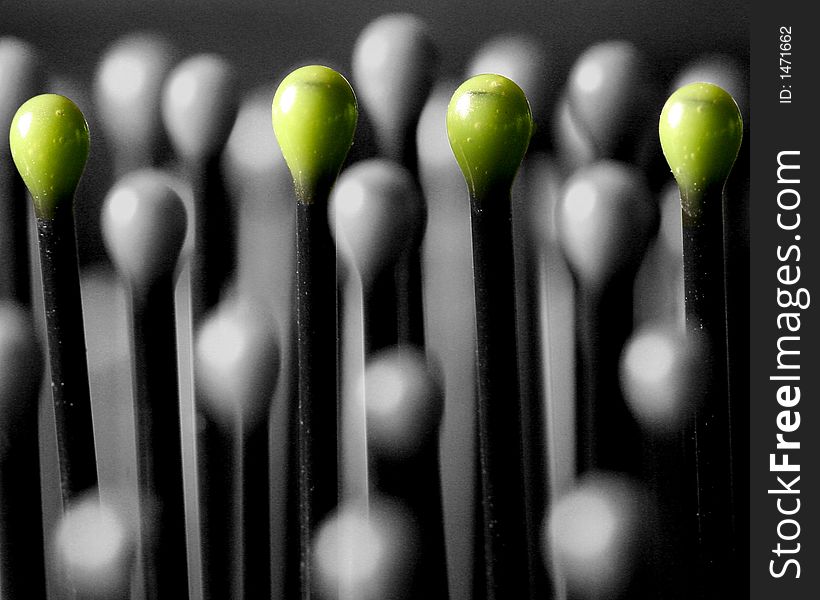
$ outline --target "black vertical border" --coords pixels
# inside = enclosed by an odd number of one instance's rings
[[[818,321],[820,254],[820,201],[818,180],[820,176],[816,138],[820,131],[818,81],[820,22],[813,18],[813,4],[787,1],[751,3],[751,173],[750,416],[750,599],[806,600],[820,597],[820,545],[818,493],[820,486],[820,393],[817,386],[820,373],[820,328]],[[784,381],[771,381],[771,375],[800,375],[801,399],[792,410],[800,412],[800,426],[795,432],[784,434],[787,440],[800,441],[800,450],[789,451],[789,461],[800,465],[800,472],[770,472],[770,455],[777,451],[778,415],[784,408],[777,403],[777,389]],[[782,310],[777,303],[777,287],[796,290],[804,286],[812,296],[810,306],[800,312],[801,327],[799,333],[778,330],[777,317]],[[793,222],[795,216],[778,208],[778,192],[791,187],[800,193],[800,205],[792,213],[800,212],[801,226],[793,231],[783,231],[777,224],[778,211]],[[778,338],[783,335],[799,335],[799,370],[777,370]],[[788,160],[800,162],[799,184],[778,184],[778,155],[782,151],[800,151]],[[790,79],[780,78],[780,27],[791,27]],[[782,286],[777,279],[777,268],[787,263],[801,268],[801,280],[790,286]],[[792,517],[800,524],[800,535],[791,541],[778,538],[778,523]],[[777,249],[779,245],[783,254],[792,243],[800,246],[800,262],[778,260]],[[782,489],[778,475],[789,484],[798,474],[801,478],[792,488],[801,490],[799,494],[773,494],[768,491]],[[800,562],[800,577],[796,579],[796,566],[792,564],[782,578],[773,577],[770,571],[781,572],[790,557]],[[781,497],[783,510],[793,510],[799,497],[801,510],[791,517],[778,513],[777,499]],[[800,542],[799,553],[776,555],[777,544],[791,550]],[[789,538],[797,531],[793,523],[785,523],[780,530]],[[792,92],[792,103],[781,103],[780,93],[784,88]]]

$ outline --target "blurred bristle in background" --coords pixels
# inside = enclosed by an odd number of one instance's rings
[[[0,2],[0,600],[80,599],[615,600],[746,598],[748,487],[749,152],[749,19],[747,3],[583,0],[360,2],[240,0],[9,0]]]

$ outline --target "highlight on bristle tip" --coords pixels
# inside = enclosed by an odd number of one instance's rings
[[[612,157],[614,152],[627,140],[634,140],[639,136],[640,124],[645,121],[645,112],[654,100],[655,85],[650,76],[650,63],[632,42],[621,40],[609,40],[594,44],[585,50],[576,60],[569,73],[566,92],[569,111],[583,135],[592,143],[596,158]]]
[[[689,219],[698,220],[703,211],[704,194],[721,193],[738,154],[743,136],[743,121],[737,104],[728,92],[711,83],[691,83],[677,90],[669,97],[662,109],[659,122],[659,135],[663,152],[681,191],[682,210]]]
[[[129,595],[138,545],[138,519],[136,515],[136,504],[100,500],[95,491],[73,501],[59,520],[53,538],[53,553],[62,588],[83,597],[98,600],[111,600]]]
[[[360,393],[366,404],[368,443],[372,450],[397,460],[413,456],[438,435],[444,408],[444,401],[441,383],[429,366],[423,352],[413,347],[388,348],[370,358],[359,384]]]
[[[407,129],[419,115],[436,77],[438,58],[438,49],[426,23],[418,16],[407,13],[389,13],[374,19],[363,29],[355,44],[352,60],[352,70],[354,82],[363,107],[377,127],[377,135],[383,136],[382,144],[401,144],[400,136],[408,135]]]
[[[480,202],[484,200],[486,195],[510,187],[527,150],[533,130],[533,123],[529,103],[523,91],[516,83],[501,75],[493,74],[481,74],[468,79],[454,93],[448,107],[446,120],[448,136],[452,150],[466,180],[471,197]]]
[[[163,84],[172,67],[176,57],[176,51],[165,38],[153,32],[138,32],[124,36],[113,43],[106,51],[96,70],[94,82],[94,93],[95,105],[108,142],[114,146],[135,147],[146,153],[154,152],[161,133],[162,123],[160,113]]]
[[[325,66],[311,65],[296,69],[286,76],[276,89],[272,104],[272,125],[283,156],[291,172],[299,201],[305,204],[313,204],[316,193],[326,193],[335,181],[352,144],[358,118],[357,100],[352,87],[341,74]]]
[[[104,202],[101,220],[103,237],[108,253],[120,272],[135,289],[145,292],[159,279],[174,273],[186,237],[188,220],[185,206],[179,195],[164,179],[159,171],[143,170],[128,174],[111,189]]]
[[[635,331],[625,346],[621,359],[621,383],[627,403],[635,419],[650,433],[670,436],[680,432],[683,425],[700,403],[709,380],[709,364],[706,340],[669,325],[655,324],[644,326]]]
[[[371,497],[369,504],[357,501],[343,503],[321,523],[315,535],[313,557],[317,591],[323,600],[342,600],[350,597],[359,600],[407,599],[410,579],[414,571],[418,550],[418,535],[416,522],[403,507],[394,501],[378,497]]]
[[[241,300],[220,305],[205,317],[197,332],[194,351],[196,386],[204,409],[216,422],[226,427],[232,427],[237,421],[250,428],[265,418],[278,380],[280,361],[279,341],[273,318],[256,305]]]
[[[198,54],[185,59],[175,67],[167,77],[162,91],[161,114],[164,126],[177,153],[187,161],[203,161],[212,157],[220,151],[230,132],[236,114],[237,100],[235,96],[236,78],[232,65],[219,54]]]
[[[552,556],[573,597],[593,599],[616,598],[624,591],[641,559],[648,531],[651,531],[653,510],[647,494],[634,482],[622,475],[603,472],[591,472],[581,478],[576,487],[560,498],[551,506],[544,527],[545,556]]]
[[[563,193],[556,207],[556,226],[564,254],[577,277],[591,289],[599,290],[617,274],[640,259],[657,224],[657,205],[653,202],[643,175],[635,168],[625,163],[606,160],[579,169],[566,181]]]
[[[9,136],[12,157],[17,168],[32,196],[37,217],[53,218],[59,205],[73,205],[73,196],[84,170],[89,151],[90,140],[88,126],[83,114],[73,102],[64,96],[53,94],[42,94],[29,99],[19,107],[12,120]]]
[[[342,171],[330,197],[330,226],[340,252],[362,277],[366,285],[388,265],[393,264],[413,242],[419,240],[424,222],[424,206],[421,194],[410,172],[399,164],[386,159],[375,158],[362,160]]]

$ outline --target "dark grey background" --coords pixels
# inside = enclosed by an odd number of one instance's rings
[[[818,156],[814,121],[818,99],[816,71],[816,61],[820,51],[816,31],[806,3],[761,3],[755,9],[752,37],[754,56],[752,75],[756,124],[752,143],[751,256],[751,395],[750,501],[751,505],[751,597],[755,599],[777,598],[799,600],[819,597],[820,531],[817,527],[817,507],[820,491],[817,438],[820,409],[818,405],[818,348],[820,344],[817,303],[820,296],[818,229],[820,225],[817,172]],[[776,528],[779,520],[789,517],[778,514],[775,497],[766,491],[778,488],[777,474],[791,482],[790,473],[769,473],[769,454],[776,452],[777,416],[781,409],[776,400],[777,382],[769,382],[769,376],[779,374],[776,369],[777,337],[790,333],[776,329],[777,313],[789,311],[778,307],[776,300],[778,262],[776,256],[777,245],[791,245],[795,233],[801,235],[801,282],[791,288],[807,287],[812,295],[812,306],[802,312],[801,333],[800,349],[801,401],[795,409],[801,413],[801,428],[792,436],[801,442],[801,450],[791,452],[790,462],[801,464],[799,487],[802,509],[794,518],[801,523],[801,536],[792,542],[783,542],[783,548],[793,548],[796,541],[802,545],[799,558],[803,572],[799,580],[790,576],[776,579],[769,576],[769,561],[777,558],[772,552],[779,541]],[[778,95],[782,81],[779,77],[779,29],[781,25],[791,25],[794,33],[792,83],[795,96],[792,105],[779,105]],[[796,187],[801,195],[801,226],[799,232],[785,232],[777,228],[777,192],[788,187]],[[800,186],[777,185],[777,153],[782,150],[800,150]]]
[[[290,65],[309,57],[332,59],[346,69],[355,39],[362,27],[377,14],[397,10],[410,10],[428,19],[444,53],[444,72],[459,73],[469,53],[487,36],[504,31],[525,31],[539,36],[552,47],[559,65],[567,65],[588,43],[608,37],[621,37],[634,41],[662,65],[675,63],[706,50],[724,50],[744,58],[748,53],[748,2],[735,1],[579,0],[415,0],[355,1],[323,0],[0,0],[0,34],[16,34],[40,46],[55,69],[88,78],[102,49],[120,35],[136,28],[154,27],[172,36],[175,43],[186,53],[210,50],[224,53],[240,68],[243,84],[277,77]]]

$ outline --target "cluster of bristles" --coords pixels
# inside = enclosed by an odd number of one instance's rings
[[[559,97],[557,78],[542,47],[525,36],[501,37],[477,53],[461,86],[437,82],[437,48],[423,21],[398,13],[376,19],[360,35],[353,57],[353,86],[333,68],[304,66],[237,103],[232,68],[219,55],[196,55],[174,66],[174,51],[161,39],[142,34],[120,41],[99,65],[94,106],[118,175],[97,221],[119,284],[99,275],[80,284],[74,216],[75,194],[89,154],[89,128],[79,107],[63,95],[45,94],[35,51],[24,42],[0,38],[0,93],[0,123],[10,126],[9,152],[0,148],[0,210],[9,210],[0,237],[0,407],[0,598],[45,598],[48,581],[73,597],[215,598],[484,599],[725,597],[738,575],[743,539],[734,527],[737,456],[729,435],[744,419],[729,410],[733,344],[727,324],[724,263],[723,192],[743,137],[743,120],[730,92],[743,95],[743,73],[727,58],[710,57],[680,73],[665,104],[638,49],[622,41],[597,43],[577,59]],[[154,167],[166,136],[179,163],[174,171]],[[34,229],[9,164],[13,161],[33,201]],[[106,457],[122,432],[135,449]],[[678,187],[668,187],[669,169],[659,165],[658,137]],[[137,461],[135,477],[117,471],[123,457]],[[358,133],[359,101],[367,122]],[[51,385],[42,387],[44,356]]]

